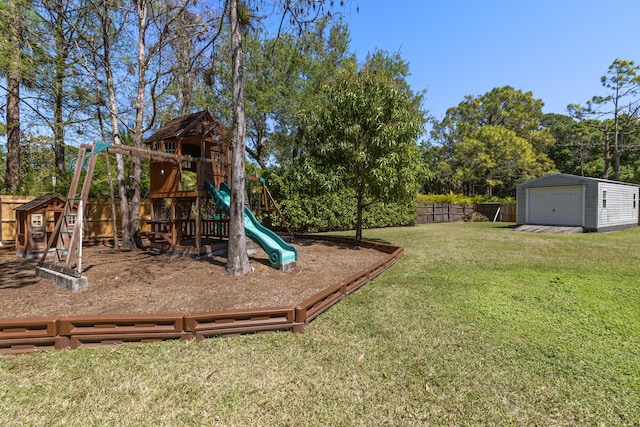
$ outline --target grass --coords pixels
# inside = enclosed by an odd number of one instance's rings
[[[640,425],[640,228],[605,234],[551,235],[516,233],[501,223],[453,223],[365,231],[365,237],[405,246],[405,257],[393,268],[315,320],[303,334],[279,333],[195,342],[173,342],[0,357],[0,425],[170,425],[278,426],[301,425],[409,425]]]

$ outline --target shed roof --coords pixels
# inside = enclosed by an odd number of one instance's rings
[[[34,211],[51,204],[54,202],[57,204],[64,204],[64,201],[60,197],[53,195],[48,195],[44,196],[41,196],[14,209],[15,211],[22,212],[27,212]]]
[[[552,179],[557,182],[558,178],[566,180],[568,184],[576,184],[582,182],[584,183],[589,182],[601,182],[615,184],[632,186],[639,187],[639,185],[637,184],[630,183],[612,180],[574,175],[561,173],[552,173],[547,175],[524,182],[518,185],[525,187],[531,187],[544,182],[550,179]]]
[[[144,144],[150,144],[156,141],[165,140],[174,140],[198,136],[205,136],[220,126],[220,124],[214,120],[210,112],[206,110],[173,119],[164,125],[148,138],[144,140]]]

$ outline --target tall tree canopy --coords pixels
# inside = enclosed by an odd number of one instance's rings
[[[637,150],[640,146],[637,139],[632,137],[637,133],[638,114],[640,109],[640,67],[630,60],[615,59],[608,69],[607,74],[601,77],[601,83],[608,93],[603,96],[595,96],[588,103],[592,114],[606,117],[601,123],[601,129],[603,133],[605,145],[604,150],[604,168],[602,177],[608,180],[612,160],[614,168],[614,179],[620,180],[620,174],[621,160],[624,153],[631,150]]]
[[[454,173],[454,179],[465,183],[473,192],[477,189],[492,197],[494,192],[500,195],[507,195],[509,190],[515,188],[516,183],[534,178],[544,173],[530,142],[524,138],[517,136],[515,132],[503,126],[484,126],[454,145],[452,159],[457,163]]]
[[[553,146],[549,148],[547,154],[560,172],[582,176],[601,177],[603,165],[601,152],[603,137],[600,128],[600,122],[596,120],[588,120],[583,117],[554,114],[545,114],[541,123],[544,128],[548,128],[554,137],[555,142]]]
[[[25,147],[24,153],[37,153],[42,160],[37,163],[56,170],[32,174],[23,160],[15,170],[29,173],[22,182],[31,189],[18,188],[17,192],[48,191],[53,173],[58,178],[56,191],[63,192],[68,171],[60,171],[66,156],[73,156],[73,145],[98,139],[140,146],[145,132],[177,115],[207,108],[225,124],[235,145],[233,186],[239,192],[232,202],[242,211],[245,152],[261,168],[297,167],[302,159],[313,158],[319,171],[322,167],[336,182],[346,182],[361,207],[373,206],[374,200],[412,202],[419,170],[417,139],[424,123],[421,93],[412,93],[406,81],[408,67],[398,56],[379,52],[370,56],[360,68],[349,48],[348,28],[330,15],[345,3],[322,0],[306,1],[175,0],[122,2],[73,0],[11,0],[0,5],[2,32],[0,36],[0,70],[3,78],[8,77],[10,53],[30,51],[20,57],[13,91],[3,85],[4,94],[15,95],[13,105],[24,107],[1,129]],[[123,245],[129,245],[138,226],[137,206],[144,192],[142,166],[138,161],[115,159],[122,216]],[[341,120],[352,122],[362,128],[363,140],[351,140],[349,152],[364,156],[354,170],[361,182],[352,181],[339,170],[331,171],[326,160],[333,155],[315,145],[322,131],[334,133],[335,150],[345,150],[338,142]],[[9,48],[11,22],[19,23],[20,37],[31,37],[19,49]],[[346,108],[351,95],[370,107],[361,111]],[[320,112],[333,119],[333,129],[321,130]],[[9,18],[12,4],[19,5],[15,14],[33,25]],[[33,134],[17,131],[11,123],[21,124]],[[267,23],[279,23],[276,31],[265,31]],[[36,64],[26,73],[25,58]],[[19,157],[4,151],[2,159]],[[248,272],[245,264],[235,271]],[[341,190],[326,183],[325,189]],[[49,149],[53,156],[40,156]],[[232,240],[242,242],[241,233]],[[96,193],[105,194],[104,185]],[[243,220],[239,213],[233,221]]]
[[[534,98],[531,92],[525,92],[507,86],[494,89],[481,96],[468,96],[456,107],[449,109],[445,117],[440,123],[436,123],[432,132],[434,143],[428,151],[435,177],[427,186],[438,191],[461,191],[468,195],[484,194],[502,196],[509,196],[515,194],[515,184],[553,170],[554,165],[545,152],[553,145],[554,140],[549,129],[540,128],[543,102]]]

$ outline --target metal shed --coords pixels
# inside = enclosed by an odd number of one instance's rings
[[[559,173],[554,173],[518,185],[516,195],[518,225],[540,225],[582,227],[584,231],[593,232],[611,231],[638,226],[638,217],[639,186],[635,184]]]

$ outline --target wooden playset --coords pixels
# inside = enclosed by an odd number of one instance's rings
[[[152,246],[173,252],[181,252],[196,255],[203,255],[212,251],[211,238],[228,237],[228,221],[220,216],[214,216],[212,207],[207,205],[209,197],[205,189],[205,181],[211,182],[218,188],[222,182],[227,182],[231,174],[231,151],[230,144],[225,137],[225,128],[214,120],[208,110],[172,120],[144,141],[151,151],[159,153],[187,156],[195,160],[178,162],[168,158],[151,158],[150,168],[151,232]]]
[[[228,217],[224,214],[228,209],[228,202],[218,190],[228,182],[231,174],[231,149],[223,126],[212,118],[208,110],[172,120],[144,141],[147,148],[138,148],[124,145],[99,142],[92,145],[81,144],[68,194],[35,274],[75,291],[85,289],[88,281],[82,274],[82,233],[83,209],[86,205],[97,156],[102,152],[145,158],[150,160],[150,169],[151,231],[150,235],[151,247],[167,252],[198,256],[202,256],[218,251],[224,251],[226,244],[222,239],[228,237]],[[297,258],[297,250],[283,241],[279,236],[260,225],[249,209],[245,209],[245,226],[249,227],[248,235],[266,251],[275,267],[285,270],[293,267]],[[258,180],[262,188],[260,198],[270,195],[263,182]],[[82,187],[78,193],[82,170],[86,171]],[[51,251],[53,261],[47,261]],[[271,198],[271,207],[276,205]],[[209,202],[213,198],[216,204]]]

